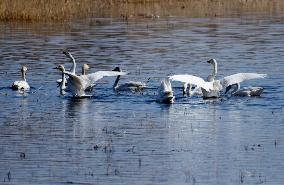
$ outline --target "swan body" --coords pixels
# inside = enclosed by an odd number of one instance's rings
[[[56,68],[58,69],[64,74],[68,76],[69,77],[68,80],[67,78],[68,88],[73,96],[75,97],[79,97],[86,96],[85,92],[86,88],[87,88],[92,85],[97,81],[106,76],[113,76],[122,75],[126,75],[126,73],[125,72],[105,71],[100,71],[86,75],[81,75],[79,76],[70,72],[66,71],[63,65],[60,65]],[[61,91],[62,89],[62,83],[60,87]]]
[[[146,87],[146,83],[140,82],[130,81],[122,84],[118,84],[120,77],[120,75],[118,75],[113,86],[113,89],[116,91],[126,91],[139,92],[143,91]],[[121,69],[118,67],[116,67],[116,68],[112,70],[114,71],[121,72]]]
[[[198,96],[203,95],[201,87],[195,86],[194,88],[192,84],[184,83],[183,84],[183,96]]]
[[[87,75],[87,72],[90,68],[88,64],[83,64],[82,69],[82,75]],[[85,91],[92,91],[94,86],[96,85],[94,84],[92,84],[86,88]]]
[[[22,76],[22,80],[13,82],[12,87],[13,90],[29,90],[30,88],[30,87],[27,81],[26,82],[26,77],[27,67],[23,66],[22,65],[21,72]]]
[[[61,74],[65,77],[61,77],[63,78],[57,80],[58,85],[61,86],[61,83],[65,83],[63,85],[63,89],[66,90],[67,88],[67,81],[64,73]],[[86,75],[88,70],[90,69],[90,68],[88,64],[83,64],[82,69],[82,75]],[[93,87],[93,85],[92,85],[88,87],[87,86],[86,91],[92,91]]]
[[[263,87],[245,87],[241,89],[240,88],[240,84],[238,83],[231,85],[226,88],[226,90],[225,94],[226,94],[231,90],[229,89],[233,89],[233,92],[232,90],[231,95],[238,96],[259,96],[263,93],[264,89]]]
[[[175,95],[174,97],[173,92],[171,84],[169,78],[165,78],[167,79],[162,80],[160,85],[158,89],[158,94],[157,101],[161,103],[173,103],[174,101]]]
[[[234,93],[233,95],[236,96],[260,96],[263,92],[264,88],[262,87],[247,87],[242,89],[241,89]]]

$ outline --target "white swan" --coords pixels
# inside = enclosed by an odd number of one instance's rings
[[[92,85],[97,81],[102,78],[106,76],[115,76],[120,75],[124,75],[128,74],[124,72],[106,71],[100,71],[86,75],[81,75],[79,76],[70,72],[66,71],[63,65],[59,65],[59,66],[55,68],[58,69],[64,74],[69,76],[68,80],[67,78],[68,88],[73,96],[76,97],[81,97],[86,95],[85,92],[86,88],[87,88]],[[61,83],[60,90],[60,92],[63,91],[62,86],[63,88],[63,83]],[[64,76],[61,77],[64,78]]]
[[[198,86],[197,85],[193,91],[192,90],[192,84],[183,82],[183,95],[190,95],[188,96],[197,95],[203,95],[208,98],[211,97],[219,97],[219,87],[218,83],[214,82],[217,74],[217,61],[215,59],[211,59],[208,61],[207,62],[212,64],[213,65],[213,69],[212,74],[207,77],[207,81],[209,82],[213,82],[213,84],[216,88],[216,90],[205,91],[205,90]],[[188,87],[188,91],[187,89]]]
[[[215,79],[217,72],[217,63],[215,59],[212,59],[207,62],[210,63],[213,65],[213,70],[212,74],[208,76],[207,81],[206,81],[199,77],[191,75],[175,75],[169,76],[170,80],[184,82],[182,83],[187,83],[195,85],[199,87],[201,87],[204,99],[205,98],[215,98],[220,96],[220,91],[229,86],[237,83],[241,83],[242,81],[247,80],[261,78],[265,78],[267,74],[249,73],[239,73],[222,78],[224,79],[219,80],[215,80]]]
[[[57,82],[60,88],[60,94],[63,95],[64,95],[66,90],[68,90],[67,87],[67,82],[65,73],[62,73],[62,78],[57,80]],[[86,75],[87,74],[87,70],[91,69],[90,68],[88,64],[83,64],[82,69],[82,75]],[[87,86],[86,91],[92,91],[94,85],[92,85],[88,87]]]
[[[173,92],[171,84],[169,78],[165,78],[167,79],[162,80],[160,85],[158,89],[157,96],[157,101],[161,103],[172,103],[174,102],[175,96],[174,97]]]
[[[227,94],[232,88],[233,90],[231,91],[231,95],[238,96],[260,96],[262,93],[264,89],[263,87],[245,87],[241,89],[240,90],[240,85],[239,83],[235,83],[237,84],[229,85],[226,89],[225,94]]]
[[[21,71],[22,76],[22,80],[18,81],[15,81],[12,85],[12,89],[15,90],[29,90],[30,88],[30,87],[26,80],[26,76],[27,68],[26,66],[22,66]]]
[[[120,75],[118,75],[113,86],[113,89],[116,91],[126,91],[139,92],[143,91],[146,87],[146,83],[140,82],[130,81],[119,85],[118,83],[120,78]],[[111,71],[114,71],[121,72],[121,69],[118,67],[114,67],[116,68]]]
[[[62,53],[68,57],[72,62],[72,66],[71,67],[70,72],[74,74],[76,73],[76,63],[75,59],[70,52],[66,49],[64,49]],[[59,79],[55,81],[59,84],[57,85],[61,85],[62,79]],[[67,81],[65,79],[65,84],[66,82],[65,86],[67,85]]]

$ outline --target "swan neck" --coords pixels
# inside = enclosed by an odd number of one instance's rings
[[[64,92],[64,90],[66,87],[65,88],[66,80],[64,71],[62,71],[62,80],[60,86],[60,94],[62,95],[66,94]]]
[[[215,77],[216,77],[217,73],[217,63],[215,62],[213,63],[213,67],[212,76]]]
[[[26,81],[26,75],[25,71],[22,70],[21,74],[22,72],[22,80],[25,81]]]
[[[118,83],[120,79],[120,75],[118,75],[114,83],[113,88],[116,89],[118,87]]]
[[[74,75],[76,71],[76,62],[73,56],[70,54],[70,58],[73,63],[72,68],[71,66],[71,71]]]

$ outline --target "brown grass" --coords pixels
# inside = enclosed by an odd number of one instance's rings
[[[126,19],[141,17],[152,18],[156,16],[164,17],[165,16],[188,16],[193,17],[216,16],[222,16],[236,14],[243,14],[247,12],[259,12],[271,14],[284,11],[284,0],[0,0],[0,20],[23,20],[27,21],[50,20],[66,20],[84,17],[120,17]]]

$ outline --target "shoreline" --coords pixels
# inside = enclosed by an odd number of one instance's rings
[[[30,0],[26,1],[18,0],[2,0],[0,3],[0,21],[9,21],[13,20],[20,21],[62,21],[83,18],[120,18],[125,20],[141,18],[154,18],[174,16],[193,17],[217,17],[237,15],[245,15],[249,13],[261,13],[265,15],[270,15],[284,12],[284,0],[82,0],[78,1],[70,0]]]

